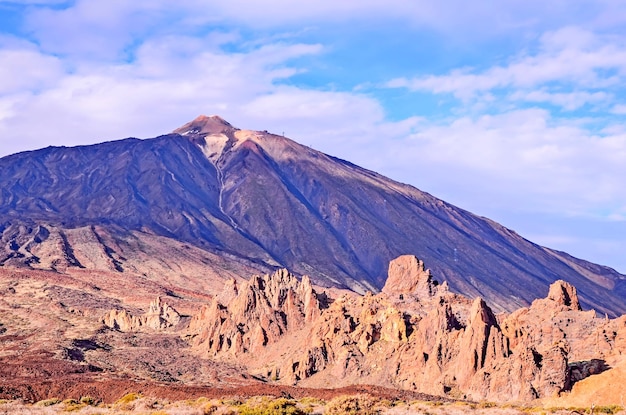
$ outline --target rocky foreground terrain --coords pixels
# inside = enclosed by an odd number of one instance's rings
[[[182,289],[144,277],[76,270],[66,273],[0,268],[0,398],[36,401],[49,398],[89,396],[110,402],[131,391],[174,399],[209,397],[270,395],[299,397],[314,396],[328,399],[339,394],[364,392],[400,399],[449,399],[527,402],[565,399],[572,402],[620,405],[624,390],[626,317],[611,319],[592,310],[582,311],[575,286],[562,281],[554,282],[545,297],[512,313],[495,314],[484,300],[451,293],[446,283],[438,283],[422,262],[413,256],[402,256],[390,263],[388,280],[381,293],[360,295],[353,292],[315,287],[307,277],[299,279],[285,270],[253,276],[248,280],[226,279],[220,292],[210,296],[199,289]]]

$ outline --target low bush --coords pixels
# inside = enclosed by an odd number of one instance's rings
[[[92,406],[90,405],[95,405],[96,401],[95,399],[89,396],[84,396],[80,398],[80,402],[86,405]]]
[[[67,399],[62,402],[64,405],[64,409],[67,413],[68,412],[76,411],[86,406],[86,404],[84,404],[74,399]]]
[[[622,406],[616,405],[610,405],[606,406],[596,406],[593,411],[593,413],[602,413],[610,415],[613,415],[623,410]]]
[[[127,404],[132,402],[140,398],[141,396],[140,394],[131,392],[125,395],[116,401],[116,404]]]
[[[264,398],[262,399],[252,399],[247,401],[238,408],[240,415],[306,415],[306,412],[299,408],[294,400],[284,398],[272,399]]]
[[[61,399],[57,398],[50,398],[48,399],[42,400],[37,402],[35,405],[45,407],[55,405],[61,403]]]
[[[350,396],[340,396],[333,399],[327,404],[325,415],[377,415],[381,413],[380,409],[378,408],[379,400],[368,395],[354,395]]]
[[[116,401],[114,405],[116,408],[128,411],[135,409],[138,400],[143,397],[138,393],[128,393]]]

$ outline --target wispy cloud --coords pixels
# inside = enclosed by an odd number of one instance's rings
[[[545,89],[525,91],[517,91],[508,96],[512,100],[524,101],[532,103],[548,103],[560,107],[565,110],[570,111],[576,110],[586,105],[605,105],[615,99],[613,95],[604,91],[588,92],[584,91],[562,92],[550,92]]]
[[[450,94],[463,101],[475,99],[486,93],[508,94],[514,91],[513,99],[527,99],[532,102],[548,102],[569,109],[575,109],[589,102],[596,102],[610,97],[606,92],[598,90],[613,86],[624,87],[626,80],[626,46],[618,39],[600,36],[578,28],[569,27],[541,36],[537,51],[533,53],[526,51],[514,57],[504,64],[493,66],[483,70],[468,68],[455,69],[444,75],[432,75],[409,78],[405,77],[396,78],[388,82],[387,86],[393,88],[407,88],[414,91],[424,91],[439,94]],[[579,89],[580,91],[561,93],[563,87]]]
[[[508,112],[496,115],[484,115],[477,118],[465,117],[439,125],[427,125],[404,142],[402,147],[395,150],[394,161],[409,164],[413,163],[411,154],[420,153],[424,171],[438,167],[445,171],[444,175],[455,178],[459,187],[468,188],[467,197],[476,194],[482,194],[497,203],[508,200],[509,193],[517,193],[519,198],[528,198],[529,193],[535,195],[532,203],[520,205],[520,208],[584,215],[592,206],[596,208],[607,205],[626,206],[626,197],[620,195],[626,175],[626,134],[595,136],[581,126],[565,120],[554,120],[546,110],[529,109]],[[489,182],[488,188],[481,187],[481,182]],[[499,195],[508,195],[501,201]],[[468,177],[461,172],[471,172]]]

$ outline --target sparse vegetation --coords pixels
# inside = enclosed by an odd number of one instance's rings
[[[136,400],[140,398],[141,396],[140,394],[136,393],[128,393],[116,401],[116,404],[127,404]]]
[[[332,399],[327,405],[324,413],[328,415],[376,415],[381,413],[380,408],[377,407],[380,401],[372,396],[366,395],[353,395],[351,396],[342,396]]]
[[[83,396],[85,397],[81,397],[80,402],[86,405],[94,405],[96,402],[97,401],[93,398],[89,396]]]
[[[88,405],[85,404],[80,402],[74,399],[67,399],[62,402],[64,406],[64,410],[67,412],[71,412],[76,411]]]
[[[253,398],[246,401],[239,409],[239,415],[306,415],[305,411],[297,406],[297,402],[293,400],[284,398],[275,399],[267,398]]]
[[[16,401],[0,400],[0,415],[60,415],[68,413],[90,415],[375,415],[542,415],[550,414],[561,415],[589,415],[593,414],[626,415],[622,407],[617,405],[598,406],[590,407],[571,407],[567,408],[511,405],[488,402],[446,402],[398,401],[390,401],[364,394],[339,396],[327,402],[314,398],[289,399],[264,396],[250,398],[244,401],[237,399],[213,399],[203,398],[173,402],[142,396],[137,393],[129,393],[112,404],[98,403],[96,399],[89,397],[83,397],[77,400],[53,398],[40,401],[29,405]]]
[[[608,406],[599,406],[594,408],[594,413],[603,413],[611,415],[617,414],[619,412],[623,411],[623,407],[616,405],[610,405]]]
[[[51,398],[43,400],[42,400],[36,403],[35,405],[39,406],[46,407],[58,404],[61,402],[61,399],[57,398]]]
[[[120,409],[127,410],[131,410],[135,408],[136,401],[141,398],[141,395],[137,393],[128,393],[116,401],[114,406]]]

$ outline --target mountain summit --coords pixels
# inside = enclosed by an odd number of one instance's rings
[[[299,144],[287,138],[266,132],[237,129],[218,116],[201,116],[166,135],[147,140],[131,139],[71,148],[49,148],[0,158],[0,265],[42,268],[93,266],[80,259],[83,237],[67,237],[76,234],[75,230],[91,228],[111,239],[104,252],[118,272],[138,272],[138,266],[129,263],[128,255],[112,254],[129,245],[128,238],[162,237],[212,254],[202,262],[208,266],[218,257],[226,271],[239,263],[262,271],[284,267],[299,275],[308,274],[316,284],[349,288],[359,292],[380,290],[385,284],[389,260],[405,253],[418,256],[438,280],[447,282],[451,291],[485,298],[496,311],[516,309],[543,295],[553,281],[563,279],[577,286],[581,305],[614,315],[626,312],[626,277],[609,268],[597,265],[536,245],[499,224],[456,207],[419,190]],[[52,243],[51,235],[59,235],[53,248],[60,252],[57,266],[43,260],[41,245]],[[157,259],[167,264],[168,258]]]
[[[192,121],[180,127],[173,131],[174,134],[187,135],[202,135],[219,134],[235,130],[235,128],[229,123],[217,115],[209,116],[201,115]]]

